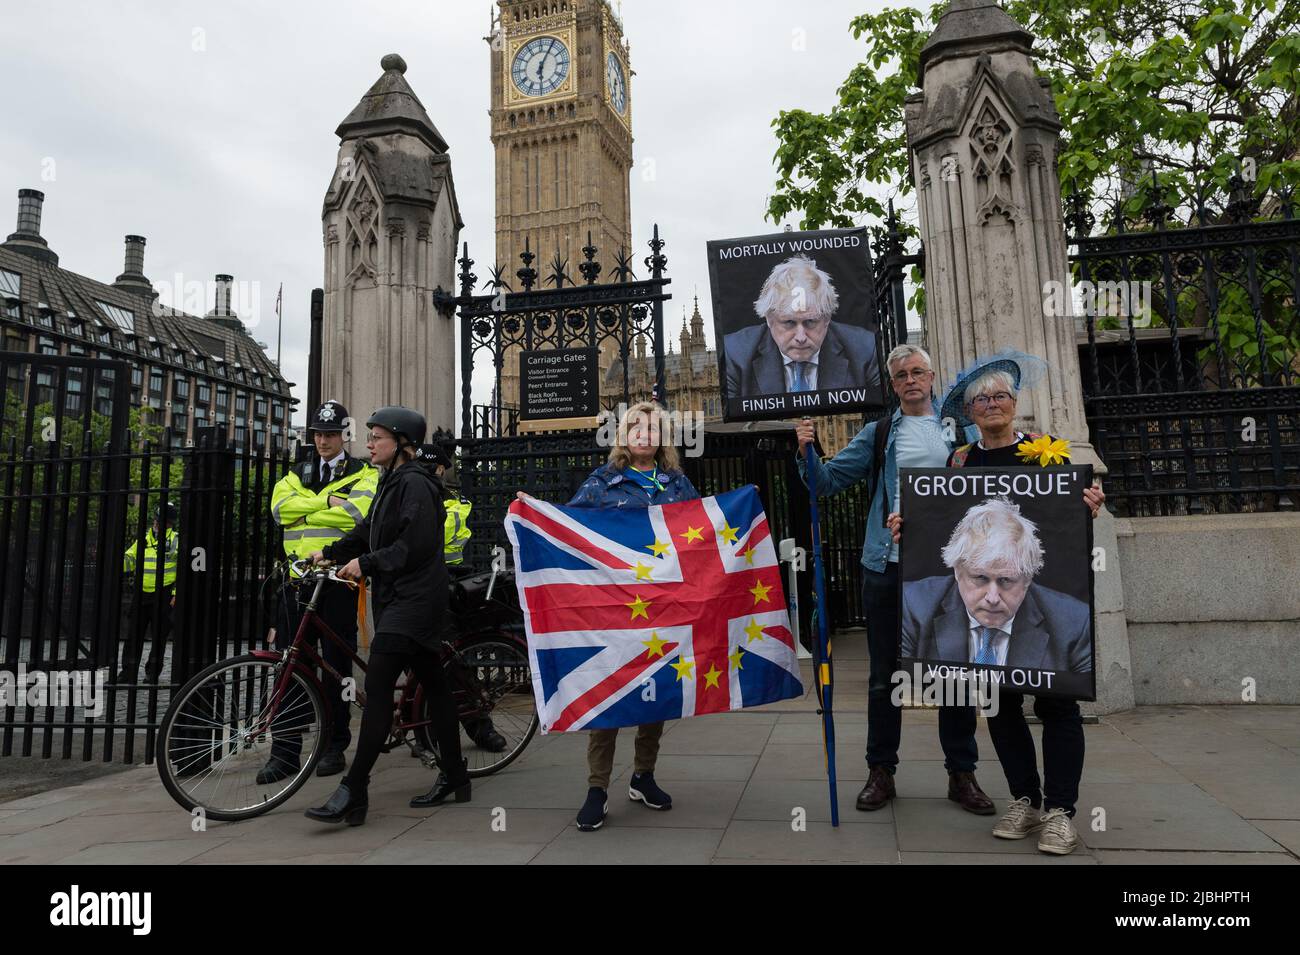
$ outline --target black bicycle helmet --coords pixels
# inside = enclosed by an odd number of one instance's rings
[[[373,412],[366,423],[367,428],[379,426],[391,431],[397,439],[400,448],[405,444],[420,445],[424,440],[427,428],[426,421],[423,415],[416,411],[402,406],[385,406]]]

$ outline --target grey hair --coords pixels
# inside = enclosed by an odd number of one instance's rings
[[[900,364],[914,356],[920,356],[924,361],[927,367],[932,370],[933,366],[930,356],[927,351],[919,346],[905,343],[897,346],[887,355],[886,364],[887,371],[892,375],[896,364]]]
[[[967,386],[963,394],[963,405],[970,405],[974,398],[995,386],[1010,393],[1014,398],[1017,394],[1017,388],[1011,374],[1004,370],[996,370],[983,373]]]
[[[1040,571],[1044,563],[1043,551],[1035,523],[1022,515],[1019,506],[1005,497],[991,498],[969,509],[955,528],[942,554],[945,565],[954,570],[961,564],[969,568],[986,568],[1003,563],[1011,564],[1022,578],[1032,578]]]
[[[804,299],[804,308],[798,311],[807,312],[811,317],[832,316],[838,306],[839,298],[830,275],[818,267],[812,259],[801,254],[789,258],[774,267],[762,286],[759,297],[754,303],[755,312],[765,321],[769,313],[789,304],[796,291],[800,290]]]

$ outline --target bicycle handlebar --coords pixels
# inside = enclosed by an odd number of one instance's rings
[[[289,560],[290,566],[300,579],[318,579],[322,578],[344,584],[355,589],[359,586],[358,582],[336,576],[336,565],[328,563],[320,564],[314,564],[308,560]]]

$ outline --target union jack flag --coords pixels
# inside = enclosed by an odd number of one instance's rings
[[[773,541],[756,487],[749,485],[718,496],[644,508],[564,508],[532,498],[512,503],[505,524],[513,547],[520,604],[524,611],[534,689],[543,733],[628,726],[743,708],[800,696],[803,689]]]

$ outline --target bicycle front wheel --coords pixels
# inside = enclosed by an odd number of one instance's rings
[[[247,654],[210,665],[195,676],[174,696],[160,726],[156,755],[161,781],[171,796],[188,811],[200,810],[214,820],[237,821],[263,814],[286,801],[310,776],[324,749],[327,734],[325,705],[317,685],[298,669],[292,670],[284,693],[274,692],[284,663]]]

